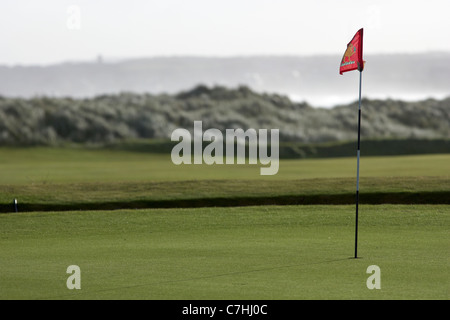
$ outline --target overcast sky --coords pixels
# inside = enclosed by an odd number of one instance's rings
[[[450,51],[450,1],[446,0],[388,0],[384,1],[338,0],[316,0],[312,1],[290,0],[156,0],[2,0],[0,5],[0,64],[14,65],[49,64],[67,61],[94,60],[101,54],[105,59],[181,55],[224,56],[251,55],[288,55],[343,54],[347,43],[359,28],[365,27],[364,53],[409,53],[429,51]]]

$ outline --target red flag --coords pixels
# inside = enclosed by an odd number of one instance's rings
[[[355,35],[352,40],[348,43],[347,48],[341,61],[340,67],[339,71],[341,75],[345,72],[356,70],[363,71],[364,67],[363,54],[363,28],[361,28]]]

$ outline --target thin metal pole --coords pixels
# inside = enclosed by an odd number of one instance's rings
[[[359,193],[359,178],[360,156],[360,137],[361,115],[361,91],[362,75],[362,71],[360,71],[359,93],[359,97],[358,118],[358,133],[357,154],[357,172],[356,193],[356,205],[355,238],[355,252],[354,256],[356,260],[357,257],[357,253],[358,231],[358,215]]]

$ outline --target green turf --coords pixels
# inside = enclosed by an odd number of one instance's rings
[[[0,185],[0,212],[14,212],[12,199],[18,199],[18,211],[93,210],[105,210],[131,208],[227,206],[241,206],[267,204],[349,204],[354,203],[355,191],[355,178],[335,178],[329,179],[322,178],[318,179],[282,180],[201,180],[157,182],[138,182],[56,184]],[[360,203],[373,204],[391,203],[396,204],[450,204],[450,178],[441,177],[365,177],[360,184]]]
[[[360,207],[359,259],[352,259],[354,238],[354,206],[273,206],[221,208],[67,212],[63,213],[24,213],[1,215],[0,299],[287,299],[449,299],[449,243],[450,207],[435,205],[384,205],[374,206],[364,205]],[[69,265],[78,265],[81,269],[81,290],[66,289],[66,270]],[[381,290],[368,290],[366,268],[375,264],[381,268]]]
[[[196,180],[212,179],[293,180],[300,179],[356,177],[356,157],[344,158],[311,159],[295,160],[280,160],[279,172],[272,176],[260,176],[261,164],[251,165],[247,164],[241,165],[173,165],[169,154],[156,154],[108,150],[92,150],[80,148],[0,148],[0,165],[2,172],[0,179],[0,185],[9,185],[92,182],[124,182]],[[450,173],[450,154],[376,157],[365,157],[362,151],[360,172],[362,177],[407,176],[444,176],[448,178]]]
[[[314,200],[325,204],[331,197],[337,201],[344,199],[354,200],[356,158],[281,160],[279,173],[274,176],[259,176],[259,165],[190,165],[174,166],[169,155],[117,150],[90,150],[82,148],[0,148],[0,206],[10,212],[12,199],[18,198],[20,210],[27,204],[35,204],[34,210],[50,204],[76,210],[65,212],[23,212],[0,215],[0,299],[449,299],[449,239],[450,205],[360,205],[360,259],[353,260],[354,205],[274,206],[182,209],[106,210],[130,204],[147,207],[155,201],[179,201],[176,205],[195,199],[213,200],[215,204],[252,204],[241,199],[255,199],[262,204],[273,198],[289,203],[293,199]],[[448,203],[450,191],[450,154],[382,157],[366,157],[363,152],[361,162],[361,203],[395,203],[400,199],[411,202]],[[71,291],[66,288],[66,268],[74,263],[82,269],[82,291]],[[373,263],[381,268],[382,290],[369,290],[366,286],[366,268]],[[94,204],[105,211],[84,211]]]
[[[18,200],[20,210],[68,210],[91,209],[140,208],[159,206],[192,206],[192,200],[201,199],[196,205],[227,204],[251,205],[258,201],[264,204],[297,203],[352,203],[355,190],[356,158],[343,158],[300,160],[281,160],[279,173],[274,176],[260,176],[259,165],[174,165],[167,154],[153,154],[115,150],[93,150],[78,148],[30,148],[26,149],[0,148],[0,165],[2,172],[0,179],[0,212],[10,212],[13,208],[11,204],[14,198]],[[450,191],[450,154],[388,157],[362,157],[360,186],[362,203],[418,203],[448,203]],[[394,192],[396,200],[389,196]],[[189,203],[180,203],[188,199]]]

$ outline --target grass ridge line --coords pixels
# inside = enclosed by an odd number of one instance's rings
[[[50,203],[21,203],[18,207],[18,212],[59,211],[113,210],[126,209],[179,208],[222,207],[254,206],[275,205],[342,205],[355,203],[355,194],[351,193],[346,193],[342,194],[327,194],[297,195],[263,196],[196,198],[184,199],[154,200],[110,201],[88,202],[83,202],[66,204]],[[450,191],[424,191],[422,192],[403,192],[385,193],[381,192],[363,193],[359,195],[359,204],[450,204]],[[12,204],[0,204],[0,213],[9,213],[14,212],[14,208]]]

